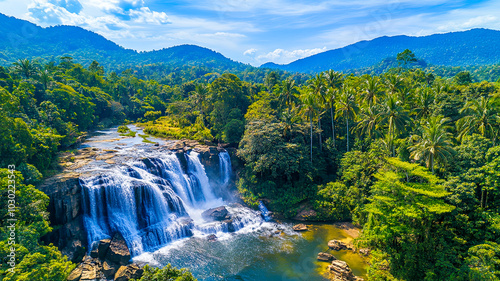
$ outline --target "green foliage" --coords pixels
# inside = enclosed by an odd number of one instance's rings
[[[323,219],[339,221],[345,221],[350,219],[350,212],[356,198],[355,194],[349,194],[349,190],[343,183],[337,182],[331,182],[323,186],[319,186],[319,190],[313,207],[320,212],[319,218]]]
[[[362,243],[383,251],[387,253],[390,261],[390,272],[396,277],[406,280],[423,280],[427,273],[440,274],[436,269],[446,265],[436,263],[435,259],[441,258],[446,252],[434,257],[428,256],[428,252],[435,248],[447,247],[439,238],[441,234],[437,225],[441,215],[450,213],[455,207],[444,202],[443,198],[449,195],[441,184],[439,179],[431,174],[423,167],[398,160],[394,158],[389,158],[387,167],[376,175],[377,181],[373,187],[371,201],[365,208],[368,215],[368,220],[364,227],[363,235],[361,239]]]
[[[27,185],[23,183],[24,179],[20,172],[11,173],[8,169],[0,169],[0,204],[3,206],[8,206],[10,202],[8,202],[9,198],[9,186],[15,186],[15,195],[16,207],[13,213],[14,217],[11,216],[8,208],[4,208],[0,209],[1,226],[0,229],[0,255],[7,257],[11,252],[11,246],[16,249],[15,255],[16,265],[14,272],[7,270],[10,267],[5,259],[0,272],[0,278],[3,280],[52,280],[56,281],[61,280],[65,280],[71,271],[75,266],[52,245],[46,246],[40,245],[40,237],[51,231],[48,221],[48,214],[46,211],[49,201],[48,196],[36,189],[31,185]],[[11,224],[8,218],[15,218],[16,235],[15,240],[9,240],[10,232],[7,227]]]
[[[161,268],[157,268],[151,267],[147,265],[144,268],[144,273],[141,279],[135,281],[196,281],[197,279],[186,269],[178,269],[174,267],[169,264],[168,263],[165,267]],[[134,281],[135,279],[130,280]]]
[[[468,250],[468,256],[466,259],[466,263],[469,269],[469,280],[500,280],[500,246],[496,243],[487,241],[485,244],[476,245]]]

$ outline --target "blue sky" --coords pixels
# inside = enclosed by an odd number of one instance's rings
[[[163,48],[183,44],[195,44],[215,50],[234,60],[257,65],[270,61],[278,63],[288,63],[297,59],[327,50],[341,47],[363,40],[371,39],[382,36],[405,35],[419,36],[481,27],[500,30],[500,0],[482,1],[401,0],[302,1],[296,0],[226,0],[210,1],[188,0],[184,1],[108,0],[0,0],[0,12],[12,16],[28,20],[43,26],[63,24],[80,26],[98,33],[125,47],[143,51]]]

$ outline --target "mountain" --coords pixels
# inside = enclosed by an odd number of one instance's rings
[[[4,15],[0,13],[0,65],[7,66],[20,59],[28,58],[29,59],[40,58],[45,61],[57,61],[61,56],[65,55],[73,57],[75,61],[84,65],[89,65],[94,59],[108,69],[119,70],[134,66],[155,63],[164,63],[176,66],[197,65],[195,66],[215,67],[219,69],[234,69],[243,70],[250,66],[234,61],[213,50],[193,45],[181,45],[155,51],[141,52],[124,48],[98,34],[79,27],[71,26],[56,26],[44,28],[27,21]]]
[[[283,65],[268,63],[262,65],[263,68],[270,68],[296,72],[316,72],[331,69],[339,71],[358,69],[373,66],[390,57],[394,57],[405,49],[409,49],[414,52],[419,59],[423,59],[426,63],[445,66],[461,66],[488,65],[500,63],[500,41],[500,31],[485,29],[473,29],[468,31],[446,33],[420,37],[403,36],[381,37],[368,41],[362,41],[345,47],[324,52]]]

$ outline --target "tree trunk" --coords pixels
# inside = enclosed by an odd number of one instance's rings
[[[347,133],[347,152],[349,152],[349,125],[348,118],[346,117]]]
[[[322,138],[321,123],[321,117],[318,118],[319,135],[319,141],[320,151],[322,151]]]
[[[333,109],[333,105],[330,109],[332,110],[330,110],[331,112],[331,117],[332,131],[332,135],[333,145],[335,148],[335,133],[334,122]]]
[[[312,116],[312,112],[310,115],[310,145],[311,145],[310,150],[311,164],[313,160],[313,133]]]
[[[431,159],[430,157],[430,162],[432,173],[433,175],[434,173],[434,163],[433,154],[430,155]]]
[[[485,207],[484,206],[483,201],[484,203],[483,199],[484,201],[484,189],[485,188],[481,187],[481,208]]]

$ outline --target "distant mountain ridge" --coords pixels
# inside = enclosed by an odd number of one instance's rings
[[[500,31],[485,29],[473,29],[467,31],[455,32],[418,37],[405,36],[381,37],[368,41],[361,41],[345,47],[327,51],[314,55],[283,65],[268,63],[261,65],[262,68],[270,68],[296,72],[317,72],[332,69],[339,71],[358,69],[372,66],[389,57],[394,57],[405,49],[411,49],[419,59],[424,59],[428,64],[447,66],[462,66],[500,64]]]
[[[137,65],[156,63],[164,63],[181,66],[189,65],[208,66],[216,65],[228,69],[247,69],[249,65],[234,61],[212,50],[194,45],[181,45],[154,51],[142,52],[124,48],[98,34],[76,26],[56,26],[44,28],[27,21],[4,15],[0,13],[0,65],[7,66],[20,59],[29,58],[27,59],[41,58],[47,61],[57,61],[61,56],[66,55],[73,57],[75,61],[88,66],[94,59],[108,69],[123,69]]]
[[[95,59],[108,70],[122,70],[141,65],[161,63],[176,67],[181,66],[201,66],[209,70],[216,69],[220,72],[227,71],[241,71],[254,67],[230,59],[215,51],[195,45],[181,45],[153,51],[141,52],[124,48],[98,34],[76,26],[56,26],[44,28],[30,22],[0,14],[0,65],[8,66],[20,59],[29,59],[40,58],[44,61],[58,61],[61,56],[67,55],[73,57],[77,62],[87,66]],[[456,32],[419,37],[401,36],[381,37],[368,41],[363,41],[341,48],[324,52],[283,65],[272,63],[263,64],[261,68],[279,69],[284,71],[310,73],[333,69],[339,71],[357,70],[374,66],[406,49],[412,50],[419,58],[430,64],[445,66],[491,65],[500,63],[500,31],[484,29],[474,29],[468,31]]]

